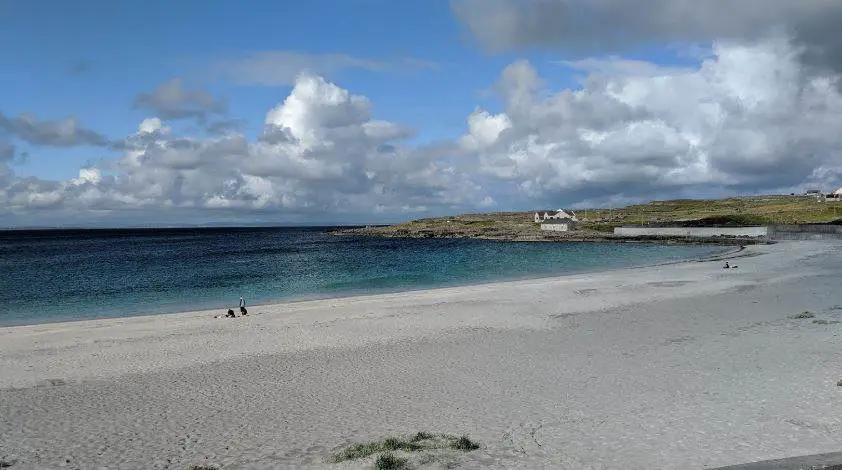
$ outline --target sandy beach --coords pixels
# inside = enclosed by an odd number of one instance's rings
[[[252,307],[247,318],[215,318],[222,310],[0,328],[0,456],[13,470],[63,468],[186,469],[195,464],[221,468],[371,468],[371,459],[329,464],[330,453],[344,445],[425,431],[468,435],[483,446],[477,451],[451,454],[426,464],[429,468],[697,469],[839,450],[842,360],[839,336],[842,317],[842,245],[826,242],[798,242],[748,247],[729,261],[739,269],[723,270],[721,261],[694,262],[534,280]],[[812,318],[792,318],[808,310]]]

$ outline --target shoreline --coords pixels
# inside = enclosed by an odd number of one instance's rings
[[[463,239],[500,241],[520,243],[527,242],[568,243],[647,243],[670,244],[711,245],[745,245],[768,244],[775,243],[764,238],[715,236],[711,237],[693,237],[660,235],[648,236],[625,237],[591,231],[583,231],[544,233],[525,235],[519,235],[505,234],[501,235],[463,234],[447,232],[436,233],[421,231],[394,230],[388,231],[392,226],[370,228],[342,228],[329,230],[325,233],[335,236],[350,236],[380,238],[415,239]]]
[[[332,466],[329,455],[346,445],[426,432],[467,435],[482,446],[478,451],[446,456],[432,464],[463,468],[660,469],[708,468],[837,451],[842,422],[836,411],[840,404],[838,336],[842,334],[841,243],[796,242],[746,247],[727,256],[740,259],[738,269],[724,270],[717,259],[560,277],[264,306],[236,319],[211,319],[211,311],[0,328],[0,417],[0,458],[16,462],[13,468],[183,468],[204,464],[221,468],[371,468],[371,458]]]
[[[338,293],[334,296],[329,295],[304,298],[294,298],[287,300],[275,300],[247,305],[247,309],[256,308],[270,308],[316,301],[351,299],[408,293],[414,293],[444,289],[448,289],[509,283],[590,275],[596,274],[656,267],[676,264],[715,261],[737,258],[736,254],[744,251],[747,245],[740,245],[730,250],[725,250],[721,253],[699,258],[690,258],[657,263],[570,273],[528,276],[511,279],[505,279],[437,286],[382,291],[373,293],[369,292],[354,293],[348,292]],[[174,315],[197,314],[211,314],[211,312],[220,312],[213,315],[213,319],[224,316],[224,311],[231,307],[239,314],[236,305],[203,309],[194,309],[162,312],[158,313],[151,312],[141,313],[134,315],[107,315],[94,317],[62,319],[48,318],[49,321],[30,323],[6,323],[0,322],[0,329],[42,325],[62,324],[91,321],[116,320]],[[660,244],[657,242],[641,242],[646,243]],[[722,245],[725,246],[734,246],[734,244]]]

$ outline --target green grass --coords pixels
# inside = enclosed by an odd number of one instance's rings
[[[842,202],[819,202],[812,198],[800,196],[773,195],[709,200],[667,200],[610,209],[602,208],[586,209],[575,211],[580,221],[576,230],[598,236],[613,232],[614,227],[625,225],[652,224],[700,226],[720,225],[729,226],[782,224],[803,224],[842,223]],[[423,219],[371,230],[371,234],[386,233],[402,236],[444,236],[533,237],[542,235],[539,224],[534,223],[534,211],[519,212],[501,212],[463,215]]]
[[[420,431],[412,437],[411,441],[415,442],[432,439],[435,437],[433,434],[422,431]]]
[[[456,450],[465,451],[471,451],[476,450],[480,448],[479,444],[471,440],[466,436],[464,435],[456,439],[451,442],[451,447]]]
[[[346,447],[333,454],[327,461],[334,463],[367,458],[380,453],[379,457],[395,452],[413,453],[451,449],[459,451],[467,452],[479,449],[480,445],[466,436],[459,437],[445,434],[434,434],[422,431],[408,438],[391,437],[381,441],[353,444]]]
[[[391,453],[386,453],[381,455],[374,461],[374,468],[377,470],[395,470],[408,469],[409,467],[408,460],[404,458],[398,457]]]

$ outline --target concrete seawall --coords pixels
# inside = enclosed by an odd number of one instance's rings
[[[769,238],[773,240],[780,241],[789,240],[793,241],[814,240],[842,240],[842,226],[838,225],[778,225],[769,227]]]
[[[755,238],[762,238],[777,241],[830,240],[842,240],[842,225],[826,225],[804,224],[802,225],[781,225],[746,227],[618,227],[614,228],[614,236],[629,237],[669,237],[712,238],[717,237],[738,238],[742,237]]]
[[[769,228],[764,226],[759,227],[615,227],[613,235],[627,237],[639,237],[662,236],[705,238],[718,237],[749,237],[754,238],[767,237],[769,233]]]

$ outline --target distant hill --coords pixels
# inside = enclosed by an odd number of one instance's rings
[[[605,239],[610,237],[614,227],[625,225],[736,226],[755,225],[788,224],[842,223],[842,202],[822,202],[812,197],[798,196],[757,196],[711,200],[673,200],[659,201],[613,209],[588,209],[575,211],[580,221],[578,230],[570,232],[546,233],[533,220],[534,212],[503,212],[459,215],[455,216],[423,219],[388,226],[341,230],[334,232],[340,234],[358,234],[380,236],[424,238],[481,238],[514,240],[571,239]]]

